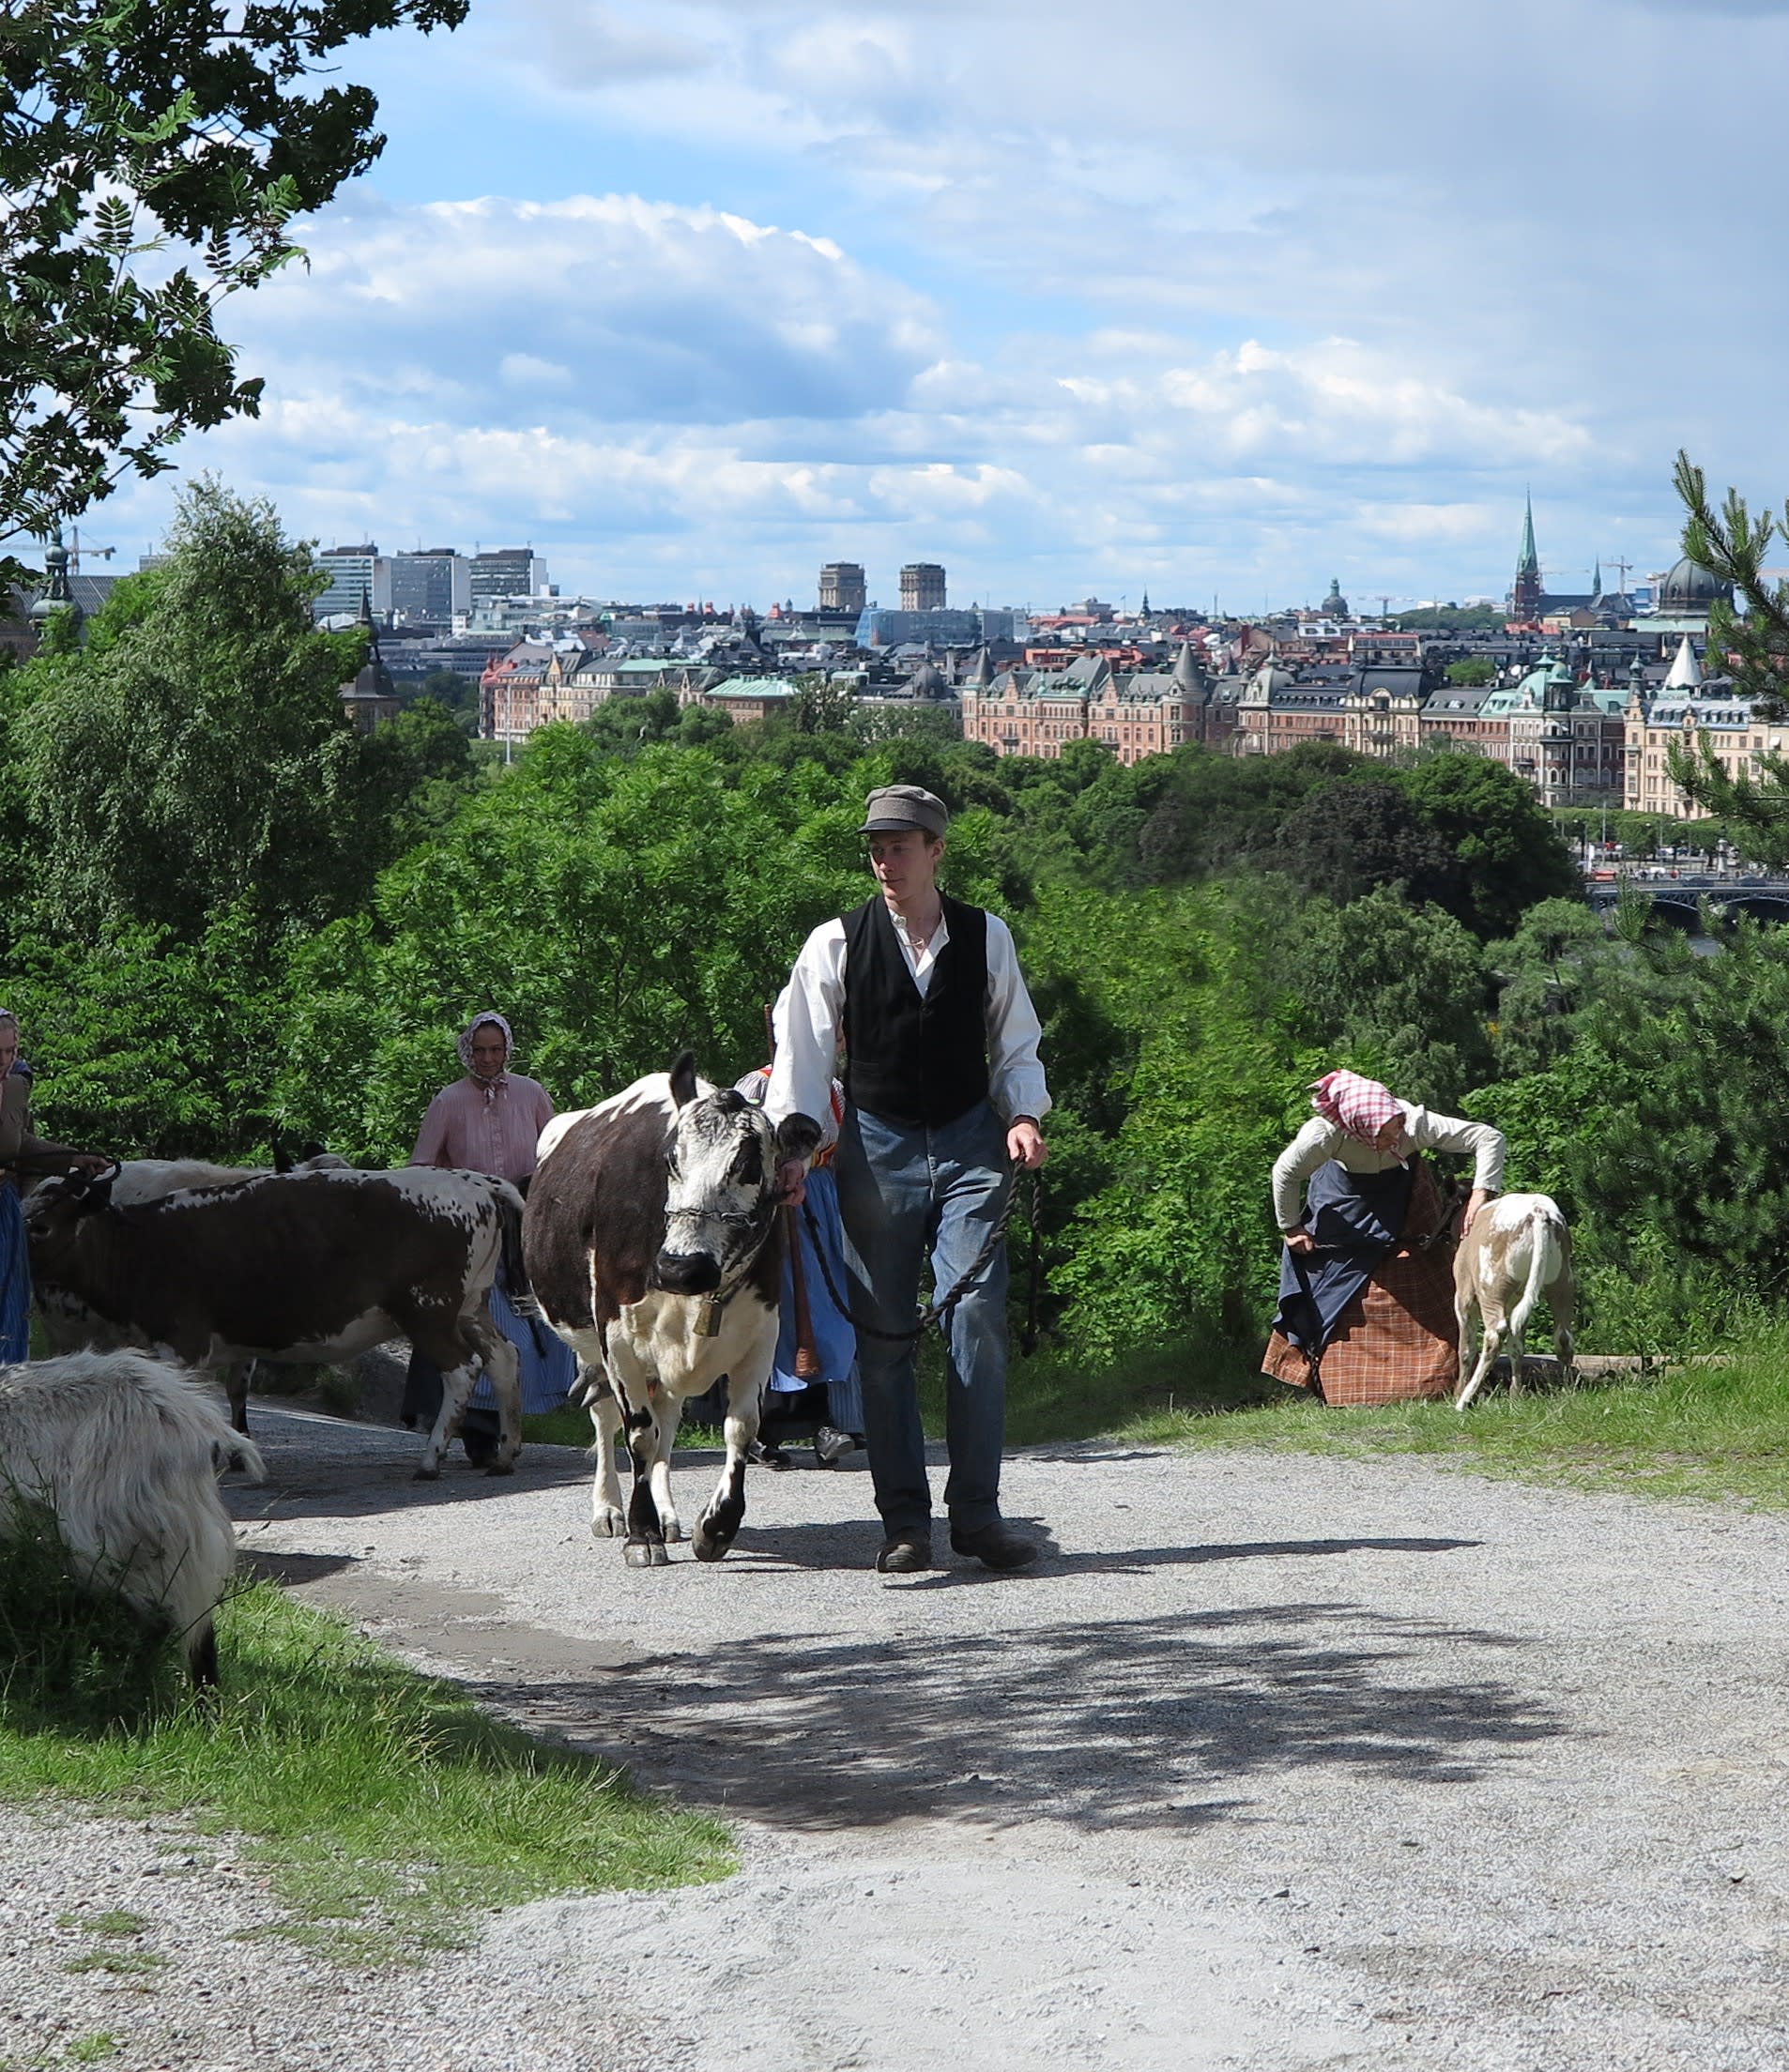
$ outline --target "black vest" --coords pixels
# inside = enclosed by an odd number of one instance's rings
[[[844,918],[847,948],[844,1029],[848,1057],[846,1089],[851,1103],[882,1120],[908,1127],[939,1127],[956,1120],[987,1099],[990,1085],[986,1039],[986,913],[946,897],[942,898],[949,938],[935,962],[925,996],[916,986],[885,902],[878,895]]]

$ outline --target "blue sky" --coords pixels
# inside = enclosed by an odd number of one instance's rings
[[[453,38],[390,37],[349,54],[348,70],[378,90],[390,146],[371,175],[302,231],[312,265],[228,307],[225,325],[268,388],[263,419],[188,442],[180,465],[273,498],[293,531],[329,543],[536,545],[560,585],[631,599],[811,600],[820,561],[860,559],[883,602],[907,559],[943,560],[954,601],[1048,604],[1086,594],[1253,608],[1320,597],[1334,575],[1357,598],[1502,593],[1532,483],[1542,559],[1564,590],[1625,555],[1641,575],[1675,558],[1670,465],[1679,445],[1761,500],[1789,495],[1789,428],[1781,406],[1789,0],[917,0],[886,8],[719,0],[480,0]],[[173,494],[167,482],[122,492],[83,529],[132,554],[160,534]]]

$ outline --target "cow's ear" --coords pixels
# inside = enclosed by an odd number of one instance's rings
[[[122,1167],[115,1160],[109,1170],[96,1177],[78,1171],[69,1176],[70,1196],[82,1215],[109,1209],[114,1184]]]
[[[787,1116],[777,1126],[775,1135],[779,1159],[807,1158],[818,1148],[822,1135],[819,1125],[807,1115],[797,1112]]]
[[[697,1089],[694,1057],[692,1051],[684,1050],[679,1054],[672,1065],[670,1074],[670,1090],[676,1106],[680,1109],[688,1105],[696,1098]]]

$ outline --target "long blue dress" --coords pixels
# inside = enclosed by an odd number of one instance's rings
[[[0,1181],[0,1364],[19,1364],[28,1359],[31,1285],[25,1229],[19,1194],[10,1181]]]
[[[832,1298],[820,1259],[823,1251],[832,1284],[844,1293],[848,1287],[843,1234],[836,1180],[831,1166],[819,1166],[807,1173],[805,1207],[798,1215],[807,1298],[819,1372],[816,1379],[827,1385],[830,1422],[842,1431],[856,1433],[864,1429],[855,1329]],[[791,1261],[784,1257],[779,1336],[769,1388],[775,1393],[794,1393],[805,1389],[810,1381],[795,1375],[796,1333]]]

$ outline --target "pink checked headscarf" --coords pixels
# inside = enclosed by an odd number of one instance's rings
[[[1333,1071],[1312,1085],[1312,1106],[1315,1112],[1351,1136],[1370,1144],[1386,1122],[1402,1115],[1402,1105],[1384,1085],[1345,1069]]]

